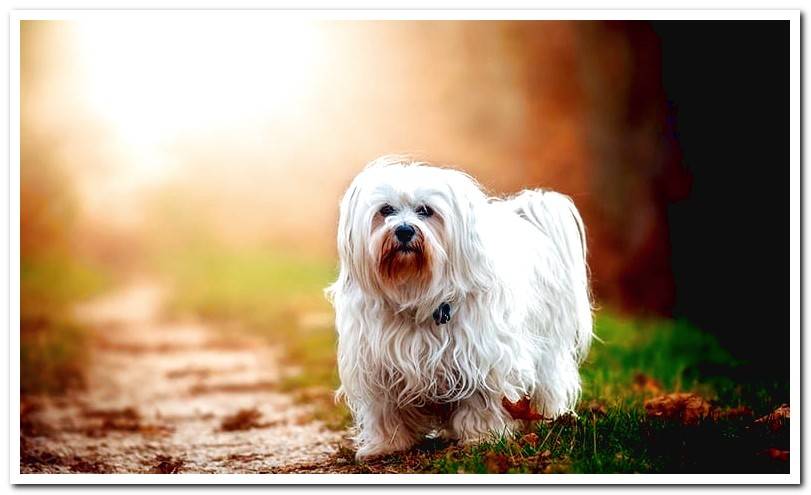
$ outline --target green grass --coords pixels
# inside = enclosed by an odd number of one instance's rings
[[[334,276],[334,269],[331,261],[259,249],[234,251],[226,248],[206,245],[196,245],[177,253],[164,253],[157,258],[158,267],[176,289],[171,305],[175,311],[190,311],[200,315],[217,319],[236,319],[260,331],[275,332],[271,327],[290,324],[284,318],[294,318],[301,312],[319,310],[326,311],[329,307],[322,295],[322,290]]]
[[[707,376],[701,371],[707,369],[721,370],[733,368],[739,363],[716,343],[712,336],[699,330],[685,322],[662,319],[639,319],[623,318],[609,312],[599,312],[595,320],[595,339],[590,353],[581,369],[584,400],[599,399],[615,399],[611,402],[636,402],[638,394],[629,394],[629,388],[639,373],[658,381],[664,390],[673,391],[693,390],[711,385],[721,385],[724,380],[722,376]]]
[[[21,334],[21,393],[26,394],[60,394],[83,385],[83,368],[87,358],[86,349],[87,336],[83,328],[77,325],[69,316],[52,315],[50,318],[33,321],[23,320]]]
[[[526,472],[635,473],[679,472],[785,472],[787,465],[784,461],[776,461],[762,454],[768,448],[788,449],[788,426],[775,431],[753,420],[768,413],[788,399],[788,387],[772,387],[759,382],[739,383],[731,378],[741,364],[715,343],[715,339],[684,322],[665,320],[640,321],[603,313],[597,315],[596,332],[604,342],[596,342],[582,370],[584,389],[577,416],[536,425],[537,445],[504,436],[468,449],[448,449],[422,466],[424,471],[446,473],[469,472]],[[754,411],[749,415],[705,420],[693,425],[685,425],[677,421],[648,417],[643,406],[645,400],[655,395],[680,391],[698,393],[720,410],[745,405]],[[633,384],[639,375],[655,380],[662,386],[659,392],[637,388]]]
[[[597,313],[595,332],[599,338],[582,367],[583,393],[577,417],[536,425],[537,444],[503,436],[474,447],[460,448],[433,441],[411,453],[392,457],[384,461],[386,470],[451,473],[462,472],[702,472],[764,472],[786,470],[787,464],[759,454],[767,448],[788,449],[788,426],[775,432],[752,422],[789,399],[787,384],[761,382],[746,374],[746,364],[736,360],[709,335],[683,321],[629,318],[604,310]],[[335,367],[335,334],[331,323],[305,326],[299,324],[301,315],[331,312],[321,290],[336,276],[333,261],[265,250],[235,251],[204,244],[158,261],[176,290],[171,309],[178,312],[192,312],[204,317],[231,321],[284,347],[287,361],[301,369],[301,373],[285,377],[281,387],[298,395],[305,402],[317,402],[317,416],[337,429],[349,425],[346,409],[332,404],[330,392],[338,383]],[[745,405],[753,411],[749,416],[704,421],[690,426],[645,416],[644,402],[651,396],[682,391],[696,392],[720,409]],[[360,464],[352,467],[360,472],[381,471],[383,464]],[[646,382],[656,385],[646,390],[633,384]]]
[[[20,267],[21,285],[21,310],[23,319],[51,315],[55,313],[62,312],[72,304],[76,302],[98,293],[111,284],[111,274],[99,265],[88,262],[64,253],[51,252],[22,258]]]
[[[786,462],[772,459],[763,453],[770,448],[788,449],[788,425],[775,432],[747,417],[703,421],[696,425],[685,426],[676,422],[648,418],[640,408],[612,407],[604,414],[581,410],[578,418],[564,418],[549,424],[539,424],[535,430],[537,444],[528,442],[525,437],[494,437],[491,441],[465,448],[446,447],[422,464],[421,471],[441,473],[481,473],[496,472],[519,473],[660,473],[701,472],[733,473],[754,472],[787,472]]]
[[[637,392],[633,385],[635,378],[642,376],[651,378],[659,383],[663,392],[696,392],[706,399],[726,407],[748,406],[756,412],[765,413],[788,400],[788,384],[758,377],[749,363],[737,359],[720,346],[714,337],[682,320],[632,318],[619,316],[608,311],[600,311],[595,316],[595,333],[599,339],[594,341],[590,354],[581,367],[583,387],[583,404],[596,399],[611,405],[640,406],[646,396]]]
[[[61,253],[49,253],[33,257],[24,257],[21,261],[21,365],[21,393],[26,394],[44,393],[59,394],[83,384],[82,370],[87,357],[86,352],[87,333],[71,316],[71,306],[75,303],[100,292],[112,282],[108,272],[98,266]]]

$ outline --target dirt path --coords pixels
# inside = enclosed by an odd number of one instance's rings
[[[280,393],[275,385],[283,371],[276,351],[260,341],[224,339],[223,334],[197,321],[166,321],[161,314],[162,290],[154,284],[139,283],[78,308],[78,315],[94,332],[92,357],[85,390],[64,398],[26,398],[21,407],[22,451],[21,472],[137,472],[254,473],[296,470],[295,466],[325,465],[335,452],[341,435],[312,420],[309,406],[294,403],[290,396]]]

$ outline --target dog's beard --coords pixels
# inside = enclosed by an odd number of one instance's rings
[[[413,289],[423,288],[429,284],[431,279],[432,259],[431,250],[422,233],[418,232],[410,243],[403,245],[391,235],[384,235],[381,242],[378,270],[382,283],[386,286],[392,288],[402,288],[409,287]]]

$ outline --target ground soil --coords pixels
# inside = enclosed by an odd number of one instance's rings
[[[25,396],[21,402],[21,472],[26,473],[249,473],[341,471],[343,433],[331,431],[312,417],[312,409],[279,390],[277,384],[286,371],[280,363],[280,353],[265,341],[233,337],[202,321],[168,319],[161,310],[165,293],[157,284],[139,282],[77,308],[77,316],[92,333],[92,344],[84,388],[61,396]]]

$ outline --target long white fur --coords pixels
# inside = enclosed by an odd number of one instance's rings
[[[588,352],[593,333],[584,225],[571,199],[553,191],[529,190],[507,199],[489,198],[474,179],[459,171],[387,156],[370,163],[352,182],[341,202],[338,228],[339,278],[326,290],[335,308],[338,337],[338,365],[341,382],[338,394],[350,406],[355,422],[359,458],[408,449],[432,430],[464,442],[481,441],[493,432],[509,432],[520,426],[501,405],[503,397],[514,402],[528,395],[534,408],[548,418],[573,410],[580,393],[579,364]],[[428,283],[392,287],[377,271],[381,239],[402,222],[409,222],[422,232],[433,255]],[[441,302],[450,302],[453,317],[448,324],[436,326],[431,315]],[[373,218],[384,203],[397,207],[398,212],[373,231]],[[432,223],[413,212],[420,205],[429,205],[437,216]],[[438,403],[451,406],[450,418],[430,412]]]

